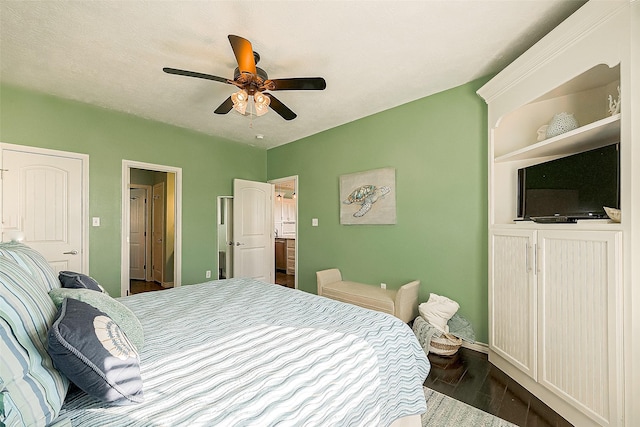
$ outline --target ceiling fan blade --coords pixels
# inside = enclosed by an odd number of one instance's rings
[[[305,77],[303,78],[293,78],[275,79],[266,81],[264,85],[275,91],[282,90],[324,90],[326,87],[326,81],[320,77]],[[269,83],[273,83],[273,87],[269,86]]]
[[[270,103],[269,107],[286,120],[291,120],[296,119],[297,115],[285,105],[274,96],[268,92],[263,94],[270,98]]]
[[[224,83],[229,83],[228,79],[221,77],[216,76],[202,73],[178,69],[165,67],[163,71],[170,74],[180,75],[199,78],[205,79],[212,80]]]
[[[249,40],[243,38],[235,35],[229,35],[228,38],[237,61],[240,72],[247,72],[256,75],[256,66],[252,46]]]
[[[230,96],[213,112],[216,114],[227,114],[233,107],[233,102],[231,96]]]

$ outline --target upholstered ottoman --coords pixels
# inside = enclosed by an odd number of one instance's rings
[[[404,285],[397,290],[383,289],[378,286],[343,280],[339,269],[329,269],[317,272],[318,295],[327,297],[336,300],[357,305],[361,307],[392,314],[407,323],[415,318],[418,314],[418,294],[420,281],[413,281]]]

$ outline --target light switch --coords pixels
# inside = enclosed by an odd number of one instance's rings
[[[92,220],[92,224],[95,228],[96,227],[100,226],[100,217],[93,217]]]
[[[318,225],[318,218],[312,218],[312,226],[317,227]]]

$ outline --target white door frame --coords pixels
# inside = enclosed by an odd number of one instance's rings
[[[294,281],[294,285],[295,289],[298,289],[298,267],[299,263],[298,254],[299,241],[298,226],[298,199],[299,195],[298,186],[298,175],[286,177],[270,180],[268,182],[275,185],[279,183],[286,182],[294,181],[294,192],[296,196],[295,201],[296,220],[295,229],[296,230],[295,237],[295,267],[294,272],[295,276]]]
[[[129,188],[131,184],[130,173],[130,169],[141,169],[171,173],[175,173],[175,227],[174,260],[175,265],[174,274],[174,287],[181,286],[181,266],[182,262],[181,249],[182,220],[181,217],[182,205],[181,201],[182,197],[182,169],[180,168],[128,160],[122,159],[122,187],[121,192],[122,196],[121,247],[121,296],[127,296],[130,283],[129,279],[130,261],[129,243],[130,221],[130,209]]]
[[[165,189],[165,182],[158,182],[152,185],[151,200],[152,221],[151,230],[152,246],[151,251],[152,257],[151,270],[152,281],[153,281],[164,287],[166,282],[165,272],[167,263],[166,252],[167,231],[165,213],[166,204]],[[158,227],[160,236],[157,235]],[[174,282],[172,277],[171,283]]]
[[[85,154],[20,145],[5,143],[0,142],[0,168],[2,165],[2,150],[7,149],[29,153],[59,157],[64,157],[81,160],[82,166],[82,202],[81,247],[81,253],[82,273],[89,275],[89,215],[89,155]],[[0,214],[2,211],[2,197],[0,197]],[[0,233],[2,230],[2,225],[0,222]]]

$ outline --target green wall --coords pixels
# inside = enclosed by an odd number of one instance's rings
[[[172,126],[13,87],[2,84],[0,88],[0,142],[90,154],[90,200],[89,217],[101,217],[101,227],[90,227],[90,273],[113,295],[120,295],[121,201],[122,159],[182,168],[183,205],[182,210],[182,284],[190,284],[205,281],[205,270],[216,271],[217,260],[216,235],[216,196],[232,194],[233,178],[263,181],[266,179],[266,151]]]
[[[298,269],[300,290],[316,293],[315,271],[339,266],[345,278],[373,283],[385,282],[393,289],[415,278],[422,281],[420,300],[427,301],[430,292],[445,295],[461,303],[460,313],[473,323],[479,341],[487,343],[487,153],[486,106],[474,92],[488,79],[483,79],[380,113],[268,151],[250,147],[164,124],[4,85],[0,87],[0,142],[84,153],[90,154],[90,217],[101,216],[101,228],[90,227],[90,273],[114,295],[119,293],[120,264],[121,168],[123,159],[179,167],[183,169],[183,284],[203,282],[205,270],[216,271],[216,195],[232,195],[232,178],[263,181],[293,175],[299,175]],[[339,221],[339,175],[384,167],[396,167],[397,224],[380,226],[340,226]],[[311,227],[311,218],[319,218],[319,227]]]
[[[427,301],[430,292],[447,296],[460,303],[460,314],[471,321],[479,341],[488,343],[487,306],[487,108],[475,92],[487,79],[482,79],[267,151],[269,180],[298,174],[298,285],[303,290],[316,293],[315,271],[337,266],[345,279],[378,284],[383,281],[392,289],[414,279],[421,280],[420,301]],[[397,225],[339,225],[339,175],[392,166],[396,171]],[[311,218],[319,218],[319,227],[311,227]]]

